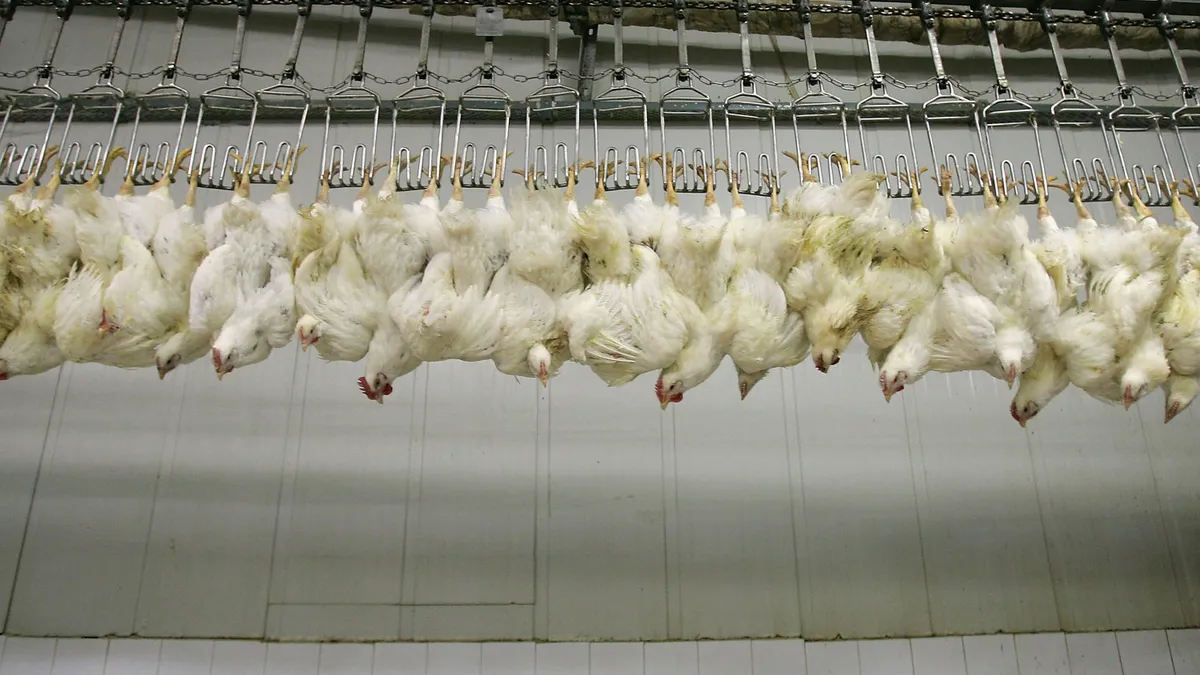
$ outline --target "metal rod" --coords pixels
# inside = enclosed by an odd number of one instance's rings
[[[281,82],[295,79],[297,62],[307,21],[311,13],[312,0],[303,0],[298,5],[298,16],[294,29],[287,59],[280,78]]]
[[[253,0],[239,0],[238,9],[238,16],[233,54],[227,83],[241,80],[241,62],[246,32],[246,24],[251,11]]]

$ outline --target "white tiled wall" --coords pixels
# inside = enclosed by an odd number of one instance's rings
[[[204,640],[0,638],[0,675],[1195,675],[1200,672],[1200,630],[1174,630],[1084,634],[1050,633],[969,637],[827,642],[788,640],[642,643],[381,643],[369,644],[265,643],[252,641]]]
[[[8,635],[381,640],[844,638],[1169,628],[1200,625],[1200,414],[1194,408],[1164,428],[1160,393],[1127,412],[1068,391],[1023,432],[1007,415],[1010,391],[981,375],[932,376],[885,405],[860,346],[827,376],[806,365],[770,376],[742,403],[729,367],[664,414],[652,400],[650,380],[612,391],[583,369],[570,367],[546,389],[499,375],[487,364],[435,363],[402,380],[384,406],[368,404],[355,389],[358,365],[325,363],[292,347],[219,383],[203,361],[159,381],[154,374],[77,365],[0,384],[0,606]],[[734,662],[794,664],[798,642],[694,645],[596,646],[591,667],[613,672],[643,658],[647,672],[716,672]],[[910,660],[915,674],[964,672],[964,642],[813,643],[806,652],[811,672],[876,671]],[[301,55],[299,71],[319,87],[341,79],[353,59],[354,10],[318,7]],[[366,68],[392,78],[415,67],[413,18],[377,9]],[[197,7],[180,62],[193,73],[221,69],[231,42],[229,12]],[[532,646],[442,646],[419,652],[431,673],[490,672],[492,658],[519,672]],[[131,24],[119,63],[138,71],[159,64],[170,40],[170,14],[155,10]],[[289,36],[293,10],[261,7],[252,16],[245,65],[273,69]],[[438,18],[431,68],[460,76],[480,61],[470,21]],[[111,16],[81,11],[72,19],[57,62],[66,69],[91,65],[106,45]],[[51,25],[44,14],[21,7],[0,45],[4,66],[37,62]],[[997,668],[1055,668],[1031,656],[1045,638],[968,639],[965,654]],[[266,672],[284,672],[293,663],[353,671],[360,648],[270,645]],[[497,64],[529,75],[541,69],[540,25],[524,25],[497,42]],[[673,56],[671,31],[628,30],[628,60],[644,73],[665,73]],[[692,63],[717,80],[739,70],[731,36],[696,36]],[[802,72],[800,42],[781,36],[781,54],[756,36],[754,61],[769,78]],[[822,64],[844,80],[864,76],[861,42],[821,40]],[[1119,653],[1111,634],[1068,639],[1072,672],[1120,672],[1082,669]],[[889,43],[881,47],[886,70],[916,82],[932,74],[924,50]],[[1137,83],[1167,93],[1176,85],[1161,53],[1130,55],[1126,66]],[[1078,86],[1102,94],[1113,85],[1102,51],[1067,56]],[[181,664],[194,652],[262,662],[262,645],[200,641],[163,652]],[[1033,93],[1050,89],[1044,55],[1008,55],[1011,77]],[[948,69],[982,89],[989,80],[981,49],[947,48]],[[539,670],[569,672],[588,661],[587,646],[537,647]],[[113,641],[108,653],[154,671],[158,643]],[[295,199],[306,202],[314,192],[315,165],[301,166]],[[871,132],[872,151],[895,153],[897,136]],[[410,659],[411,649],[380,646],[374,661]],[[1004,144],[1016,157],[1034,156],[1029,139]],[[15,660],[54,643],[18,641]],[[829,134],[804,132],[805,145],[829,142]],[[1155,651],[1134,639],[1120,653]],[[1150,143],[1129,142],[1130,155],[1154,149]],[[64,92],[83,83],[59,77]],[[78,39],[89,27],[104,40]],[[197,92],[215,83],[183,82]],[[930,94],[897,90],[907,100]],[[1069,223],[1061,198],[1053,208]],[[307,142],[321,143],[314,124]]]

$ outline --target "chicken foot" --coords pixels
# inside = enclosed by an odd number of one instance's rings
[[[952,192],[952,174],[944,164],[939,166],[940,187],[945,204],[945,216],[947,220],[954,221],[958,219],[959,215],[953,201]]]
[[[1092,216],[1084,204],[1082,198],[1082,189],[1090,183],[1086,177],[1069,184],[1051,183],[1047,183],[1047,187],[1059,189],[1065,192],[1071,200],[1076,210],[1078,220],[1092,220]]]
[[[92,175],[83,185],[88,189],[93,190],[97,190],[111,169],[113,164],[117,158],[127,158],[127,154],[124,148],[117,147],[109,151],[99,167],[87,167],[95,169]]]

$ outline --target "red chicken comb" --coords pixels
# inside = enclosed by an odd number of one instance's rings
[[[372,391],[364,376],[358,379],[359,390],[370,400],[377,400],[378,394]]]
[[[657,397],[661,400],[663,397],[663,383],[661,375],[656,381],[655,386],[655,392]]]

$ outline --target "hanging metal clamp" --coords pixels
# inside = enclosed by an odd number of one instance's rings
[[[484,60],[479,69],[479,83],[491,85],[495,81],[494,52],[494,38],[503,35],[503,9],[497,6],[496,0],[485,0],[482,7],[478,8],[476,18],[476,35],[485,38],[484,47]]]
[[[613,17],[614,35],[614,65],[612,78],[614,87],[624,85],[626,81],[627,69],[624,63],[623,44],[623,0],[612,0],[611,12]]]
[[[417,85],[422,86],[426,84],[429,78],[428,55],[430,43],[431,23],[435,12],[433,0],[425,0],[422,4],[422,29],[420,47],[420,55],[415,76]]]
[[[0,0],[0,21],[10,22],[15,14],[15,10],[18,4],[18,0]]]
[[[868,54],[872,72],[870,84],[873,94],[883,95],[886,91],[879,63],[873,26],[874,22],[872,0],[853,0],[852,5],[856,8],[863,25],[868,47]]]
[[[996,8],[987,3],[975,1],[976,13],[982,26],[986,32],[993,64],[997,77],[996,91],[998,96],[1007,96],[1011,95],[1009,84],[1003,68],[1003,64],[1000,53],[1000,47],[996,32],[998,25]]]
[[[301,0],[296,7],[298,16],[288,57],[279,79],[280,84],[294,82],[297,76],[297,64],[300,45],[307,20],[310,15],[313,2],[312,0]]]
[[[361,85],[365,80],[364,68],[366,41],[366,27],[373,12],[374,4],[374,0],[358,0],[357,4],[360,18],[360,27],[358,39],[358,51],[354,71],[350,76],[351,82]]]
[[[676,32],[679,43],[679,69],[676,75],[676,86],[687,86],[691,81],[691,68],[688,64],[688,5],[685,0],[674,0],[674,7],[676,7]]]
[[[923,28],[927,33],[934,61],[935,71],[934,81],[937,92],[941,95],[953,95],[954,90],[944,70],[936,33],[936,15],[932,5],[928,0],[913,0],[912,5],[918,12],[918,16]]]
[[[558,83],[560,72],[558,60],[558,26],[560,10],[558,1],[554,0],[550,2],[547,8],[549,31],[549,44],[548,65],[544,81],[548,85]]]
[[[1071,97],[1075,95],[1075,90],[1067,74],[1065,63],[1063,59],[1057,36],[1057,20],[1051,8],[1051,0],[1032,0],[1029,10],[1037,15],[1037,19],[1047,36],[1060,81],[1060,89],[1063,97]]]
[[[751,55],[749,39],[749,0],[736,0],[736,15],[739,25],[741,59],[742,63],[741,86],[743,91],[752,91],[754,86],[754,74],[752,70],[750,57]]]

